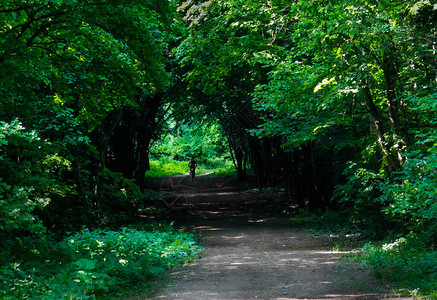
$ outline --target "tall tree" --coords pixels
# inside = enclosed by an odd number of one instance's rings
[[[254,166],[259,184],[264,186],[268,180],[267,172],[268,166],[275,165],[269,163],[271,148],[271,143],[264,143],[249,134],[249,130],[256,128],[259,124],[260,114],[252,108],[251,95],[257,84],[261,83],[266,76],[267,69],[263,68],[265,57],[275,56],[280,49],[276,45],[285,20],[281,19],[281,14],[276,15],[283,7],[277,7],[266,1],[251,3],[244,1],[206,1],[199,4],[188,0],[180,6],[190,27],[186,36],[175,52],[186,72],[184,78],[188,83],[188,88],[191,93],[194,104],[203,106],[206,112],[212,113],[221,120],[222,125],[229,140],[229,144],[235,160],[240,179],[245,177],[243,163],[246,157],[250,157],[252,165]]]
[[[90,223],[97,219],[103,220],[104,211],[112,205],[111,194],[118,189],[117,197],[123,195],[122,189],[126,182],[107,168],[112,160],[111,139],[127,111],[137,110],[144,113],[137,124],[140,128],[147,128],[155,120],[154,109],[149,109],[149,104],[160,105],[161,101],[154,104],[158,94],[167,88],[169,80],[164,53],[167,49],[166,32],[170,32],[171,16],[175,9],[169,1],[126,1],[119,3],[112,1],[28,1],[15,0],[0,4],[0,69],[9,71],[0,73],[0,110],[0,120],[9,122],[17,117],[28,130],[37,129],[40,136],[55,146],[47,154],[55,153],[67,161],[65,177],[59,179],[74,187],[52,197],[51,207],[62,207],[77,208],[83,219]],[[145,134],[133,136],[141,146]],[[146,158],[142,154],[139,172],[143,171]]]

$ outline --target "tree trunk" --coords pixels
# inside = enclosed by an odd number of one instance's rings
[[[396,157],[392,154],[390,149],[390,145],[385,138],[385,134],[382,123],[382,118],[380,113],[374,102],[370,89],[366,80],[364,80],[363,83],[362,92],[368,109],[370,113],[370,121],[376,134],[378,142],[380,146],[381,151],[387,163],[389,171],[390,176],[393,177],[395,171],[399,169],[401,164]]]
[[[228,126],[224,126],[226,132],[229,148],[230,154],[232,158],[234,166],[237,172],[238,180],[242,181],[247,179],[247,174],[245,168],[245,152],[244,148],[245,144],[244,139],[245,141],[245,135],[240,128],[233,130]]]
[[[248,141],[250,149],[252,161],[252,165],[255,173],[256,181],[258,187],[264,187],[266,183],[265,181],[264,174],[264,170],[262,162],[262,157],[261,159],[262,151],[261,144],[259,139],[254,137],[249,137],[249,141]]]
[[[135,112],[133,108],[125,108],[123,114],[121,123],[114,131],[114,133],[111,137],[110,142],[113,159],[109,165],[111,171],[117,172],[121,172],[125,178],[132,179],[136,168],[135,154],[136,148],[136,141],[138,122],[135,117]]]
[[[318,160],[316,157],[315,143],[313,142],[309,142],[311,143],[308,143],[309,152],[311,160],[312,178],[312,182],[313,198],[311,202],[310,200],[311,208],[315,210],[325,208],[326,199],[324,197],[322,189],[322,185],[319,179],[320,177],[320,171],[318,165]],[[327,175],[326,173],[325,176]]]
[[[157,126],[156,117],[161,106],[163,102],[163,93],[157,93],[155,96],[144,103],[141,112],[141,118],[140,127],[137,139],[137,143],[138,145],[136,153],[136,157],[137,167],[135,171],[135,180],[141,191],[144,191],[145,187],[145,175],[146,171],[150,170],[149,151],[150,143],[154,136],[155,132]]]
[[[392,131],[393,131],[393,138],[396,144],[395,147],[400,165],[405,161],[401,154],[402,150],[408,145],[408,139],[406,130],[405,117],[402,113],[402,105],[396,98],[396,84],[398,73],[396,69],[396,65],[390,55],[385,54],[383,60],[382,67],[384,74],[386,94],[387,102],[388,114]]]
[[[84,224],[89,227],[91,226],[90,217],[90,207],[89,198],[86,193],[83,181],[82,167],[80,161],[80,156],[75,149],[73,151],[73,155],[75,158],[72,162],[72,169],[74,181],[76,185],[76,190],[78,194],[78,199],[80,199],[81,205],[81,210],[80,214]]]
[[[92,137],[93,142],[97,149],[97,161],[95,165],[97,166],[94,172],[94,186],[93,190],[94,198],[94,203],[93,203],[95,212],[96,222],[100,223],[102,216],[102,205],[105,201],[104,190],[104,174],[106,167],[106,162],[108,151],[110,138],[119,122],[122,115],[122,110],[116,110],[109,114],[98,128],[92,133],[93,139]]]

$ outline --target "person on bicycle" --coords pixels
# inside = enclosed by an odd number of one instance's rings
[[[197,167],[197,163],[195,159],[193,158],[195,157],[192,157],[189,162],[190,173],[194,179],[195,169]]]

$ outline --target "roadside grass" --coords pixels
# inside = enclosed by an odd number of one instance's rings
[[[175,230],[170,225],[123,227],[116,231],[103,229],[92,230],[86,229],[76,233],[71,233],[60,241],[46,237],[35,243],[24,240],[17,240],[15,245],[2,249],[0,253],[0,299],[102,299],[117,298],[136,290],[143,295],[150,287],[150,283],[153,279],[162,274],[167,270],[184,264],[195,259],[202,250],[196,243],[195,237],[191,234]]]
[[[159,160],[150,160],[150,170],[146,172],[146,178],[158,178],[170,176],[175,175],[179,175],[189,173],[188,162],[172,160],[170,159],[163,159]]]
[[[146,172],[146,178],[158,178],[176,175],[180,175],[189,173],[188,161],[179,161],[168,158],[162,158],[158,160],[150,160],[150,170]],[[196,174],[201,174],[213,172],[213,176],[227,176],[231,175],[235,173],[234,168],[231,162],[218,159],[213,159],[203,163],[199,163],[196,169]]]
[[[290,215],[292,224],[306,228],[314,235],[329,238],[332,242],[334,251],[350,251],[346,254],[340,256],[343,260],[363,263],[377,279],[388,281],[396,293],[424,299],[437,299],[437,250],[428,246],[430,237],[425,235],[388,235],[382,240],[371,239],[372,233],[368,234],[365,229],[359,228],[350,222],[346,216],[340,212],[330,211],[315,213],[303,210]]]
[[[430,299],[437,299],[437,250],[423,247],[420,237],[408,235],[407,236],[398,238],[394,237],[388,238],[382,242],[368,242],[355,253],[347,257],[352,261],[357,261],[362,262],[372,268],[372,272],[375,277],[382,280],[387,280],[393,283],[400,293],[408,294],[414,297]]]
[[[236,171],[234,166],[232,162],[228,160],[225,160],[215,159],[210,161],[209,161],[204,164],[204,167],[207,172],[212,172],[214,173],[209,176],[223,177],[227,177],[236,175]]]

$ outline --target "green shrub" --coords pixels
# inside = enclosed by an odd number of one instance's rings
[[[0,298],[15,299],[87,299],[111,297],[145,287],[148,281],[169,269],[178,266],[196,258],[202,249],[196,245],[193,235],[173,230],[170,226],[157,228],[149,231],[127,228],[123,228],[118,231],[100,230],[91,231],[87,229],[71,235],[59,242],[47,240],[38,247],[34,247],[30,252],[34,255],[11,256],[13,260],[7,260],[6,253],[2,254],[3,263],[0,268]]]
[[[354,259],[360,260],[373,267],[375,276],[378,278],[389,280],[395,282],[399,289],[407,289],[413,296],[431,296],[434,300],[437,296],[437,251],[424,248],[421,240],[414,236],[410,236],[396,239],[393,241],[376,245],[369,243],[361,249],[360,253]]]
[[[46,153],[41,148],[45,147],[36,131],[27,131],[18,120],[14,120],[9,123],[4,122],[0,122],[0,237],[2,240],[11,239],[23,233],[39,234],[45,231],[45,228],[34,212],[37,208],[41,209],[49,203],[46,193],[49,186],[53,185],[53,180],[45,174],[42,162],[45,158]]]
[[[409,154],[407,159],[401,170],[396,175],[395,180],[387,181],[381,187],[382,192],[381,201],[386,204],[385,211],[391,214],[402,222],[408,231],[419,232],[423,233],[427,231],[431,231],[433,238],[429,239],[429,244],[433,245],[437,244],[437,227],[432,225],[437,223],[437,146],[430,147],[426,155],[419,152]]]
[[[379,188],[384,179],[382,174],[359,166],[351,162],[344,172],[347,178],[345,183],[336,187],[332,201],[339,201],[343,212],[349,219],[350,223],[354,223],[365,231],[367,235],[373,238],[383,238],[386,234],[393,222],[392,218],[383,210],[384,206],[381,202],[380,198],[382,192]]]

